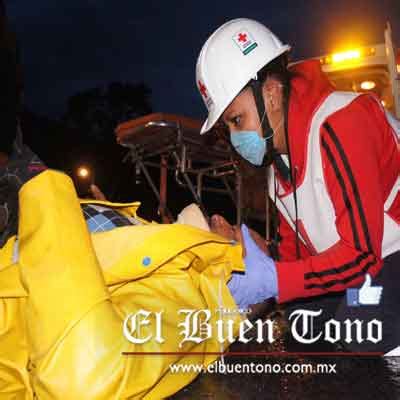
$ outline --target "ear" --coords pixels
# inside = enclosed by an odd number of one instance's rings
[[[283,96],[282,85],[277,79],[271,77],[266,80],[263,86],[263,93],[265,102],[268,108],[273,112],[278,111],[282,109],[283,100]]]

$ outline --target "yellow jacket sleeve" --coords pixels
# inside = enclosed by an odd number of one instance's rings
[[[25,306],[25,300],[27,293],[21,284],[20,271],[17,264],[13,263],[13,255],[15,247],[15,237],[11,237],[8,241],[0,250],[0,400],[16,399],[17,400],[29,400],[33,398],[27,367],[29,358],[24,316]]]

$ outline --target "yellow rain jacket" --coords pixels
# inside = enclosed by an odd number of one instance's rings
[[[213,311],[221,307],[235,309],[236,305],[226,285],[232,270],[243,270],[241,248],[218,236],[192,227],[178,224],[166,225],[155,224],[122,227],[106,232],[89,234],[71,179],[63,174],[48,169],[24,185],[19,193],[20,209],[17,257],[14,237],[0,251],[0,399],[72,399],[162,399],[176,392],[195,378],[196,372],[172,374],[168,365],[193,363],[207,365],[215,360],[215,355],[123,355],[124,352],[219,352],[229,344],[220,345],[214,334],[212,339],[199,343],[187,342],[180,348],[182,337],[178,325],[182,320],[181,309],[211,309],[213,317],[211,325],[215,327],[216,318],[224,318]],[[141,309],[153,312],[162,312],[162,343],[150,340],[143,344],[133,344],[124,337],[122,326],[126,316]],[[155,325],[141,326],[141,337],[155,334]],[[123,210],[136,216],[137,204]],[[240,317],[235,317],[235,327]]]

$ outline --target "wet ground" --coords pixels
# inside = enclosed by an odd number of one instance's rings
[[[282,367],[286,364],[311,364],[315,369],[318,364],[335,365],[336,373],[325,373],[315,374],[311,373],[297,374],[250,373],[240,374],[236,373],[200,374],[192,383],[170,398],[170,400],[203,399],[216,399],[221,400],[250,399],[306,400],[314,399],[327,400],[395,400],[400,399],[400,357],[358,356],[353,356],[343,355],[330,356],[310,355],[300,357],[264,356],[232,356],[225,357],[225,364],[230,365],[239,363],[270,364],[278,364]],[[235,343],[231,346],[230,351],[239,352],[251,352],[258,351],[277,352],[282,351],[291,352],[310,351],[293,344],[288,338],[286,321],[282,314],[274,315],[279,321],[278,327],[280,338],[276,343],[258,345],[250,344],[246,345]],[[325,344],[323,348],[314,347],[312,351],[332,351],[337,349],[327,348]]]
[[[295,359],[249,358],[245,360],[241,359],[225,359],[226,363],[243,362],[271,363],[275,362],[308,363],[336,363],[337,374],[333,375],[322,374],[318,375],[262,375],[248,374],[244,375],[230,374],[201,375],[190,385],[186,387],[170,399],[178,400],[189,399],[216,399],[220,400],[245,399],[308,400],[312,399],[331,400],[376,400],[386,399],[391,400],[400,399],[400,359],[393,360],[389,363],[381,358],[363,358],[345,359],[316,357],[305,359]]]

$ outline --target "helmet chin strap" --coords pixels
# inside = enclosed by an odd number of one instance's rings
[[[255,101],[257,110],[261,123],[261,127],[263,136],[266,140],[267,152],[264,157],[263,167],[269,164],[273,161],[276,167],[280,173],[282,177],[286,180],[290,180],[290,170],[274,147],[273,141],[274,131],[271,126],[266,112],[264,99],[262,92],[262,84],[258,79],[251,79],[250,84]]]
[[[267,148],[272,150],[273,146],[273,140],[272,140],[274,132],[270,125],[267,113],[266,112],[264,100],[262,92],[262,83],[258,80],[252,79],[250,82],[250,86],[252,90],[256,105],[261,125],[263,137],[267,140]]]

